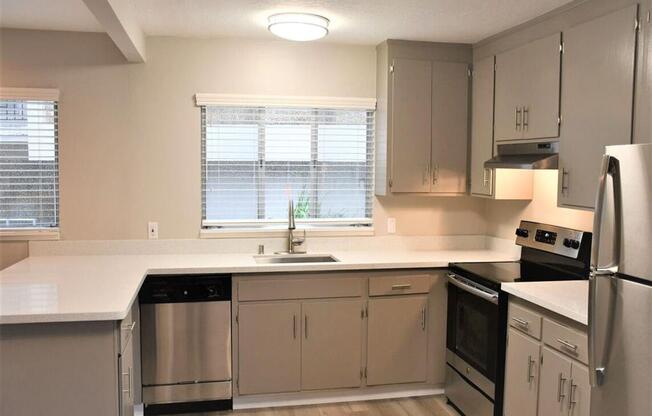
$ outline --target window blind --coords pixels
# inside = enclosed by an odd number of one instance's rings
[[[226,106],[204,105],[201,109],[202,137],[202,203],[204,227],[220,227],[284,223],[287,219],[288,199],[294,199],[296,221],[316,224],[337,224],[360,225],[371,223],[373,190],[374,109],[313,108],[257,106]]]
[[[0,229],[17,228],[47,228],[58,227],[58,203],[59,199],[58,180],[58,157],[57,102],[52,100],[0,99]]]

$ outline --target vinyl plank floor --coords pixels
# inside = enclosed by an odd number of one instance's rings
[[[381,400],[362,402],[350,402],[331,404],[255,409],[251,409],[222,412],[214,412],[202,414],[202,416],[460,416],[452,408],[446,405],[446,400],[444,396],[428,396],[422,397]],[[191,416],[198,416],[197,413]]]

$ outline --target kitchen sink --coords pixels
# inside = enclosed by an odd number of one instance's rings
[[[276,254],[274,255],[255,255],[254,258],[257,264],[281,264],[304,263],[324,263],[339,262],[339,260],[333,256],[328,254]]]

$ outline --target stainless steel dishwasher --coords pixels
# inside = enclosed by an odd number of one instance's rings
[[[146,415],[202,412],[232,409],[231,320],[231,275],[177,275],[151,276],[146,278],[139,295],[141,315],[141,347],[143,400]]]

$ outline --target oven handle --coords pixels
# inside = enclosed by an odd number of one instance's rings
[[[490,293],[485,292],[463,282],[456,277],[457,276],[449,272],[448,277],[448,282],[459,288],[479,297],[492,303],[498,304],[498,294],[494,292]]]

